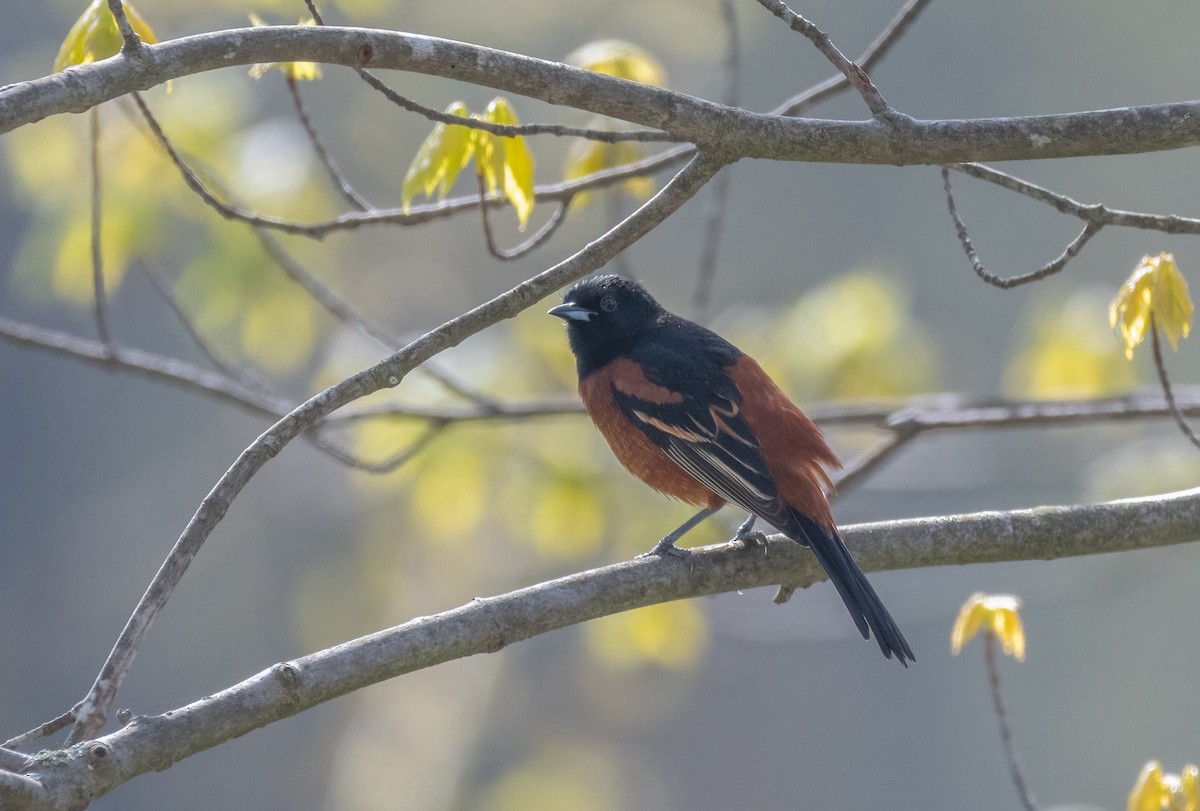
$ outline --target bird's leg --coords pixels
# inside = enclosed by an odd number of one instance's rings
[[[756,531],[753,529],[757,516],[751,513],[748,517],[738,528],[735,535],[734,540],[741,542],[748,549],[752,546],[765,546],[767,542],[766,534],[761,531]]]
[[[680,549],[674,545],[676,541],[698,524],[716,512],[718,508],[706,508],[701,510],[663,538],[649,551],[637,557],[641,558],[655,556],[669,555],[681,558],[685,558],[692,554],[688,551]]]

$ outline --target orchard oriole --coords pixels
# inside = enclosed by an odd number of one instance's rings
[[[754,360],[714,332],[664,310],[637,282],[617,275],[599,275],[580,281],[567,291],[563,303],[548,312],[566,321],[570,346],[576,358],[581,398],[590,416],[624,466],[654,489],[704,509],[657,544],[651,553],[684,555],[673,544],[680,536],[729,501],[752,513],[736,537],[750,544],[754,517],[758,516],[800,544],[810,547],[834,584],[864,639],[873,633],[886,659],[894,654],[903,665],[915,658],[906,640],[840,538],[824,491],[832,485],[825,469],[841,467],[816,425],[796,407]]]

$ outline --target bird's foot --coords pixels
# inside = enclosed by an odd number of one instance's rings
[[[674,539],[668,536],[662,539],[650,550],[637,556],[638,559],[653,557],[675,557],[681,559],[687,559],[691,557],[692,553],[685,549],[680,549],[674,545]]]
[[[740,542],[745,548],[758,547],[765,547],[767,544],[767,537],[765,533],[761,531],[757,531],[753,529],[756,518],[752,513],[738,528],[733,540]]]

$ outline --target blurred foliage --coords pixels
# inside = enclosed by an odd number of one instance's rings
[[[687,669],[695,667],[700,661],[708,643],[708,626],[696,601],[677,601],[652,606],[603,618],[587,624],[584,629],[585,645],[597,661],[611,668],[624,671],[650,665],[668,669]]]
[[[571,809],[575,811],[601,811],[630,807],[629,802],[632,798],[622,796],[616,770],[609,754],[604,749],[574,741],[552,740],[546,742],[524,762],[504,773],[485,793],[485,798],[470,807],[498,811],[524,811],[528,809]]]
[[[1200,478],[1200,456],[1191,445],[1179,441],[1177,435],[1143,438],[1100,449],[1099,453],[1084,472],[1086,498],[1097,501],[1149,496],[1192,488]]]
[[[317,306],[271,262],[250,230],[218,219],[182,184],[174,167],[127,102],[101,109],[100,159],[103,214],[102,250],[106,289],[110,297],[120,292],[129,267],[139,261],[163,270],[182,266],[175,288],[182,306],[216,348],[277,374],[293,371],[309,359],[318,335]],[[12,132],[2,145],[15,192],[29,206],[33,219],[17,252],[12,278],[21,294],[36,299],[52,298],[79,307],[92,306],[90,175],[86,130],[76,118],[56,117]],[[152,98],[182,153],[204,157],[189,159],[199,176],[238,176],[242,193],[264,208],[287,207],[295,217],[326,211],[328,203],[310,180],[306,162],[292,160],[286,168],[274,167],[257,185],[253,165],[272,158],[260,148],[261,129],[241,126],[250,109],[244,94],[236,91],[237,85],[208,77],[195,77],[182,92]],[[291,155],[276,137],[272,150],[277,155]],[[304,246],[310,256],[321,249]]]
[[[876,270],[856,270],[815,288],[782,311],[743,311],[724,320],[719,330],[763,364],[764,368],[797,400],[899,396],[929,391],[936,383],[939,365],[937,346],[928,330],[912,315],[910,298],[898,277]]]
[[[637,162],[645,156],[644,148],[636,142],[628,141],[609,143],[593,140],[578,139],[570,144],[564,166],[564,180],[574,180],[608,169],[616,168]],[[609,188],[609,193],[624,192],[639,200],[647,199],[654,190],[653,180],[645,176],[635,176]],[[572,209],[580,209],[588,205],[594,196],[594,192],[586,191],[575,195],[571,202]],[[620,129],[621,125],[604,118],[595,118],[587,125],[592,129]]]
[[[1030,311],[1024,320],[1022,343],[1010,361],[1004,377],[1004,391],[1013,397],[1058,398],[1083,398],[1127,393],[1137,385],[1137,373],[1123,358],[1120,344],[1113,340],[1111,330],[1105,320],[1107,297],[1103,290],[1093,287],[1081,287],[1060,298],[1036,298]]]
[[[630,42],[614,39],[605,39],[584,44],[566,56],[562,61],[591,71],[654,86],[666,86],[666,71],[660,62],[647,50]]]
[[[587,43],[566,56],[563,61],[585,69],[612,76],[657,86],[666,86],[666,71],[660,62],[647,50],[626,41],[609,39]],[[582,139],[571,142],[564,165],[564,180],[573,180],[608,169],[616,168],[637,162],[645,156],[645,148],[638,142],[626,141],[611,143]],[[626,193],[637,199],[647,199],[655,187],[649,177],[639,176],[630,178],[608,190],[610,194]],[[629,130],[630,125],[612,118],[601,116],[591,119],[587,127],[596,130]],[[574,197],[571,203],[573,209],[580,209],[589,204],[593,196],[593,192],[583,192]]]

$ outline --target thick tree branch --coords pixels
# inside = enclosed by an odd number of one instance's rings
[[[261,62],[312,60],[333,64],[411,71],[450,78],[609,116],[664,131],[729,159],[748,157],[781,160],[855,163],[934,164],[1152,152],[1200,145],[1200,101],[1039,116],[961,120],[833,121],[791,118],[745,111],[664,89],[621,80],[558,63],[439,38],[372,29],[292,26],[237,29],[191,36],[139,48],[137,60],[123,55],[0,89],[0,134],[60,112],[82,112],[100,103],[194,73]]]
[[[764,551],[735,542],[701,548],[686,562],[662,558],[638,559],[572,575],[426,617],[269,668],[232,687],[159,716],[136,716],[122,730],[68,749],[38,755],[19,786],[0,780],[0,806],[18,811],[79,809],[96,797],[149,770],[161,770],[193,754],[368,685],[467,656],[495,652],[515,642],[603,616],[663,602],[764,586],[783,581],[810,584],[825,577],[811,553],[782,536],[773,536]],[[1082,506],[1067,506],[901,520],[843,527],[843,535],[865,572],[942,565],[1057,558],[1164,546],[1200,540],[1200,488],[1167,495]]]

